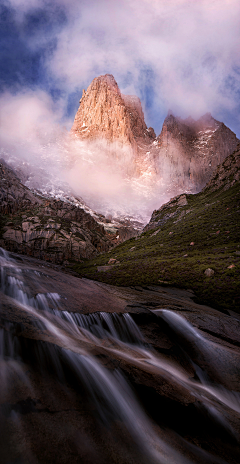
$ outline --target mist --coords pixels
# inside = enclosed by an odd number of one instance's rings
[[[59,123],[62,118],[62,105],[56,106],[45,92],[25,92],[16,96],[5,94],[0,99],[0,103],[4,117],[1,121],[0,132],[1,143],[0,152],[0,157],[4,159],[17,171],[26,186],[43,194],[65,199],[73,196],[78,197],[91,208],[102,214],[110,214],[114,217],[130,215],[144,222],[148,221],[153,209],[169,198],[160,189],[159,181],[154,184],[152,179],[147,179],[136,173],[133,152],[130,146],[124,146],[117,143],[110,143],[104,140],[89,141],[81,140],[69,133],[63,123],[69,124],[68,119]]]

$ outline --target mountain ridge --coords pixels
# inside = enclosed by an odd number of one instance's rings
[[[31,190],[22,183],[16,172],[4,161],[0,159],[0,245],[10,251],[25,254],[58,264],[65,264],[72,260],[80,261],[95,256],[99,253],[108,251],[112,246],[137,234],[138,223],[133,223],[129,220],[121,221],[112,220],[94,212],[75,198],[75,204],[67,199],[63,200],[38,193]]]
[[[135,167],[134,172],[151,184],[159,183],[160,189],[180,193],[186,190],[196,193],[202,189],[209,180],[216,166],[224,160],[229,154],[233,152],[239,142],[235,134],[221,122],[215,120],[208,112],[196,121],[190,117],[184,120],[173,115],[170,111],[164,121],[161,133],[156,137],[153,127],[147,128],[139,97],[121,94],[118,84],[112,75],[107,74],[95,78],[83,94],[70,133],[81,139],[88,140],[106,139],[108,143],[126,145],[132,153],[133,163]]]

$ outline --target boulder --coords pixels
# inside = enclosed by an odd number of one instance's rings
[[[214,271],[213,269],[209,268],[205,270],[204,274],[208,277],[213,276],[215,272]]]

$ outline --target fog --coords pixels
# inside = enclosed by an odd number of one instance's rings
[[[123,146],[117,143],[108,143],[104,140],[88,141],[81,140],[70,134],[63,125],[58,122],[61,118],[61,105],[56,107],[45,92],[25,92],[17,96],[13,96],[4,94],[0,100],[3,117],[1,122],[0,131],[1,144],[0,151],[0,157],[4,158],[13,168],[17,169],[25,185],[42,193],[64,198],[74,195],[82,198],[85,203],[98,212],[115,216],[123,216],[130,215],[144,222],[148,220],[153,209],[170,197],[162,192],[161,181],[142,177],[137,174],[132,149],[128,146]]]

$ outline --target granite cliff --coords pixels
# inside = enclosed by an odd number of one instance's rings
[[[100,138],[102,137],[111,142],[127,143],[134,146],[138,138],[145,138],[149,140],[155,137],[153,129],[147,129],[144,119],[141,103],[139,97],[120,94],[120,90],[113,76],[107,74],[104,76],[100,76],[94,79],[87,89],[87,91],[83,90],[82,98],[80,100],[80,105],[75,117],[71,132],[84,139]]]
[[[94,214],[90,209],[86,210],[82,207],[76,206],[69,201],[64,201],[35,193],[23,185],[17,174],[1,159],[0,166],[0,245],[8,250],[25,254],[59,264],[66,263],[70,260],[78,261],[91,258],[101,252],[108,251],[112,246],[137,234],[133,226],[129,222],[121,223],[113,222],[102,215]]]
[[[236,135],[221,122],[216,120],[208,113],[196,121],[190,118],[184,120],[175,117],[170,111],[164,122],[161,133],[157,138],[154,131],[146,126],[141,103],[138,97],[121,94],[120,90],[113,76],[108,74],[94,79],[86,91],[84,90],[71,132],[80,139],[91,140],[105,139],[112,147],[117,144],[128,147],[132,155],[134,169],[132,173],[146,179],[152,186],[157,182],[162,186],[162,190],[170,192],[180,193],[185,191],[198,192],[206,185],[215,169],[228,155],[234,151],[238,143]]]
[[[156,137],[153,128],[147,128],[140,100],[137,96],[122,95],[113,75],[106,74],[105,76],[100,76],[94,79],[87,89],[87,91],[83,90],[82,98],[80,100],[80,105],[75,117],[71,131],[76,137],[90,141],[98,139],[105,139],[113,149],[119,145],[128,147],[135,161],[135,168],[139,174],[143,172],[144,168],[141,164],[143,162],[149,147]]]
[[[165,120],[163,126],[161,133],[157,138],[157,171],[161,174],[164,169],[168,170],[171,184],[186,190],[198,191],[202,189],[210,179],[212,174],[218,165],[230,154],[237,148],[238,140],[234,133],[221,122],[216,120],[208,113],[196,121],[191,118],[184,120],[177,118],[170,113]]]

